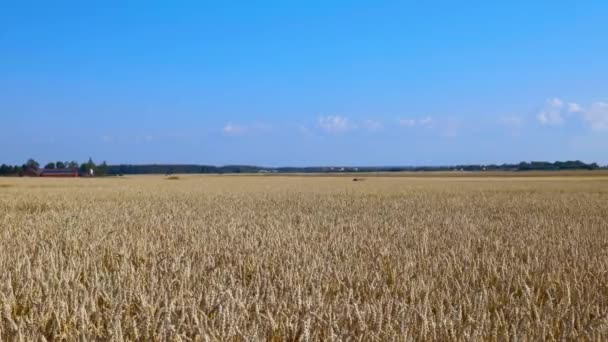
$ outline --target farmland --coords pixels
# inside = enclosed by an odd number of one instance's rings
[[[260,176],[139,176],[96,179],[0,179],[0,340],[80,339],[151,340],[412,340],[450,340],[561,339],[608,340],[608,176],[597,172],[588,177],[582,173],[551,177],[475,177],[438,175],[434,177],[365,177],[360,183],[348,177]]]

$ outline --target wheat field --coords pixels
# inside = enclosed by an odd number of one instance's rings
[[[0,179],[0,341],[33,340],[285,341],[534,340],[608,340],[608,176],[467,178],[367,177],[358,183],[344,177],[213,176],[142,176],[99,179]]]

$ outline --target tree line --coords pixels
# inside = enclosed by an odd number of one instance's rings
[[[131,164],[108,165],[108,175],[147,174],[199,174],[270,173],[328,173],[351,172],[399,172],[408,171],[412,172],[423,171],[530,171],[534,170],[541,171],[576,170],[594,170],[602,168],[596,163],[588,164],[578,160],[574,161],[538,162],[540,161],[524,162],[516,164],[491,164],[487,165],[475,164],[444,166],[418,166],[414,167],[402,166],[370,167],[281,167],[273,168],[245,165],[232,165],[222,166],[187,164],[141,164],[137,165]]]
[[[87,162],[80,164],[75,161],[59,161],[46,163],[44,169],[78,168],[81,175],[88,175],[89,170],[93,169],[95,176],[145,174],[227,174],[250,173],[328,173],[351,172],[399,172],[408,171],[412,172],[431,171],[535,171],[582,170],[594,170],[602,168],[596,163],[587,164],[581,161],[564,161],[548,162],[542,161],[522,162],[515,164],[476,164],[441,166],[417,166],[413,167],[405,166],[369,167],[284,167],[270,168],[247,165],[232,165],[222,166],[187,164],[130,164],[108,165],[105,161],[97,166],[90,157]],[[0,176],[13,176],[36,175],[40,170],[40,163],[30,158],[25,164],[12,166],[4,164],[0,165]]]
[[[81,175],[88,175],[90,170],[93,170],[95,175],[102,176],[108,175],[108,166],[105,161],[98,165],[90,158],[86,163],[79,163],[76,161],[60,161],[48,162],[42,167],[38,161],[30,158],[23,165],[9,165],[4,163],[0,165],[0,176],[32,176],[37,175],[44,169],[77,169]]]

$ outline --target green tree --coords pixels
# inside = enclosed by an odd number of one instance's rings
[[[106,162],[104,161],[99,165],[98,165],[95,172],[96,172],[96,175],[102,176],[106,176],[108,173],[108,166]]]
[[[78,168],[79,166],[77,161],[72,161],[68,163],[68,167],[71,168]]]
[[[10,174],[12,168],[9,165],[3,164],[0,167],[0,176],[5,176]]]
[[[29,158],[31,159],[28,159],[25,165],[25,169],[29,169],[36,170],[39,168],[39,164],[36,160]]]
[[[66,167],[65,163],[61,161],[58,161],[54,164],[56,164],[56,168],[58,169],[62,169]]]
[[[51,162],[50,162],[46,164],[44,168],[47,169],[55,169],[56,167],[55,163]]]

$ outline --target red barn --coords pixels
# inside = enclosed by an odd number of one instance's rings
[[[40,174],[41,177],[78,177],[79,173],[77,168],[67,168],[63,169],[43,169],[41,173]]]

